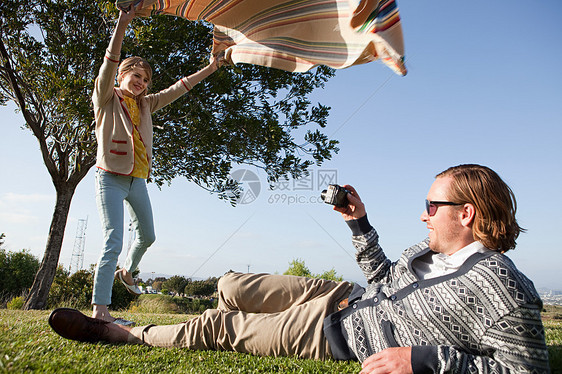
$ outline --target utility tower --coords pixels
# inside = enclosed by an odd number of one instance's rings
[[[88,217],[85,219],[79,219],[78,222],[77,229],[71,261],[69,268],[69,273],[80,271],[83,267],[85,242]]]

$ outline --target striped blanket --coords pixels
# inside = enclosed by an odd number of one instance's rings
[[[399,12],[395,0],[145,0],[136,13],[141,16],[164,14],[179,16],[191,20],[204,20],[214,24],[213,55],[225,51],[225,57],[231,63],[246,63],[272,67],[293,72],[303,72],[320,63],[337,69],[370,62],[379,59],[398,74],[405,75],[404,48]],[[117,0],[117,6],[124,10],[137,0]]]

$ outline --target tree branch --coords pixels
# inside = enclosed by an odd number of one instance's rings
[[[8,53],[2,38],[0,38],[0,54],[4,60],[4,65],[2,66],[6,73],[7,80],[12,92],[14,93],[16,103],[19,107],[26,122],[39,142],[40,148],[44,162],[48,170],[52,177],[56,174],[56,168],[54,162],[49,156],[49,151],[45,140],[42,135],[41,126],[36,121],[32,114],[27,110],[25,97],[18,83],[18,78],[17,74],[13,69],[11,65],[9,52]]]

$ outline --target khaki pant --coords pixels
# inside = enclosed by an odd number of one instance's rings
[[[181,347],[196,350],[227,350],[263,356],[297,356],[301,358],[322,359],[331,357],[329,346],[323,332],[323,321],[326,316],[336,311],[338,302],[348,296],[352,288],[350,283],[281,275],[229,273],[220,278],[218,286],[219,298],[218,309],[208,310],[198,317],[177,325],[159,326],[151,325],[132,328],[129,343],[145,344],[162,347]]]

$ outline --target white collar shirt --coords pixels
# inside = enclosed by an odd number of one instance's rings
[[[415,260],[412,265],[414,271],[419,279],[429,279],[453,273],[461,267],[469,257],[476,253],[484,253],[490,250],[485,247],[481,242],[476,241],[459,250],[451,255],[448,255],[431,251]]]

